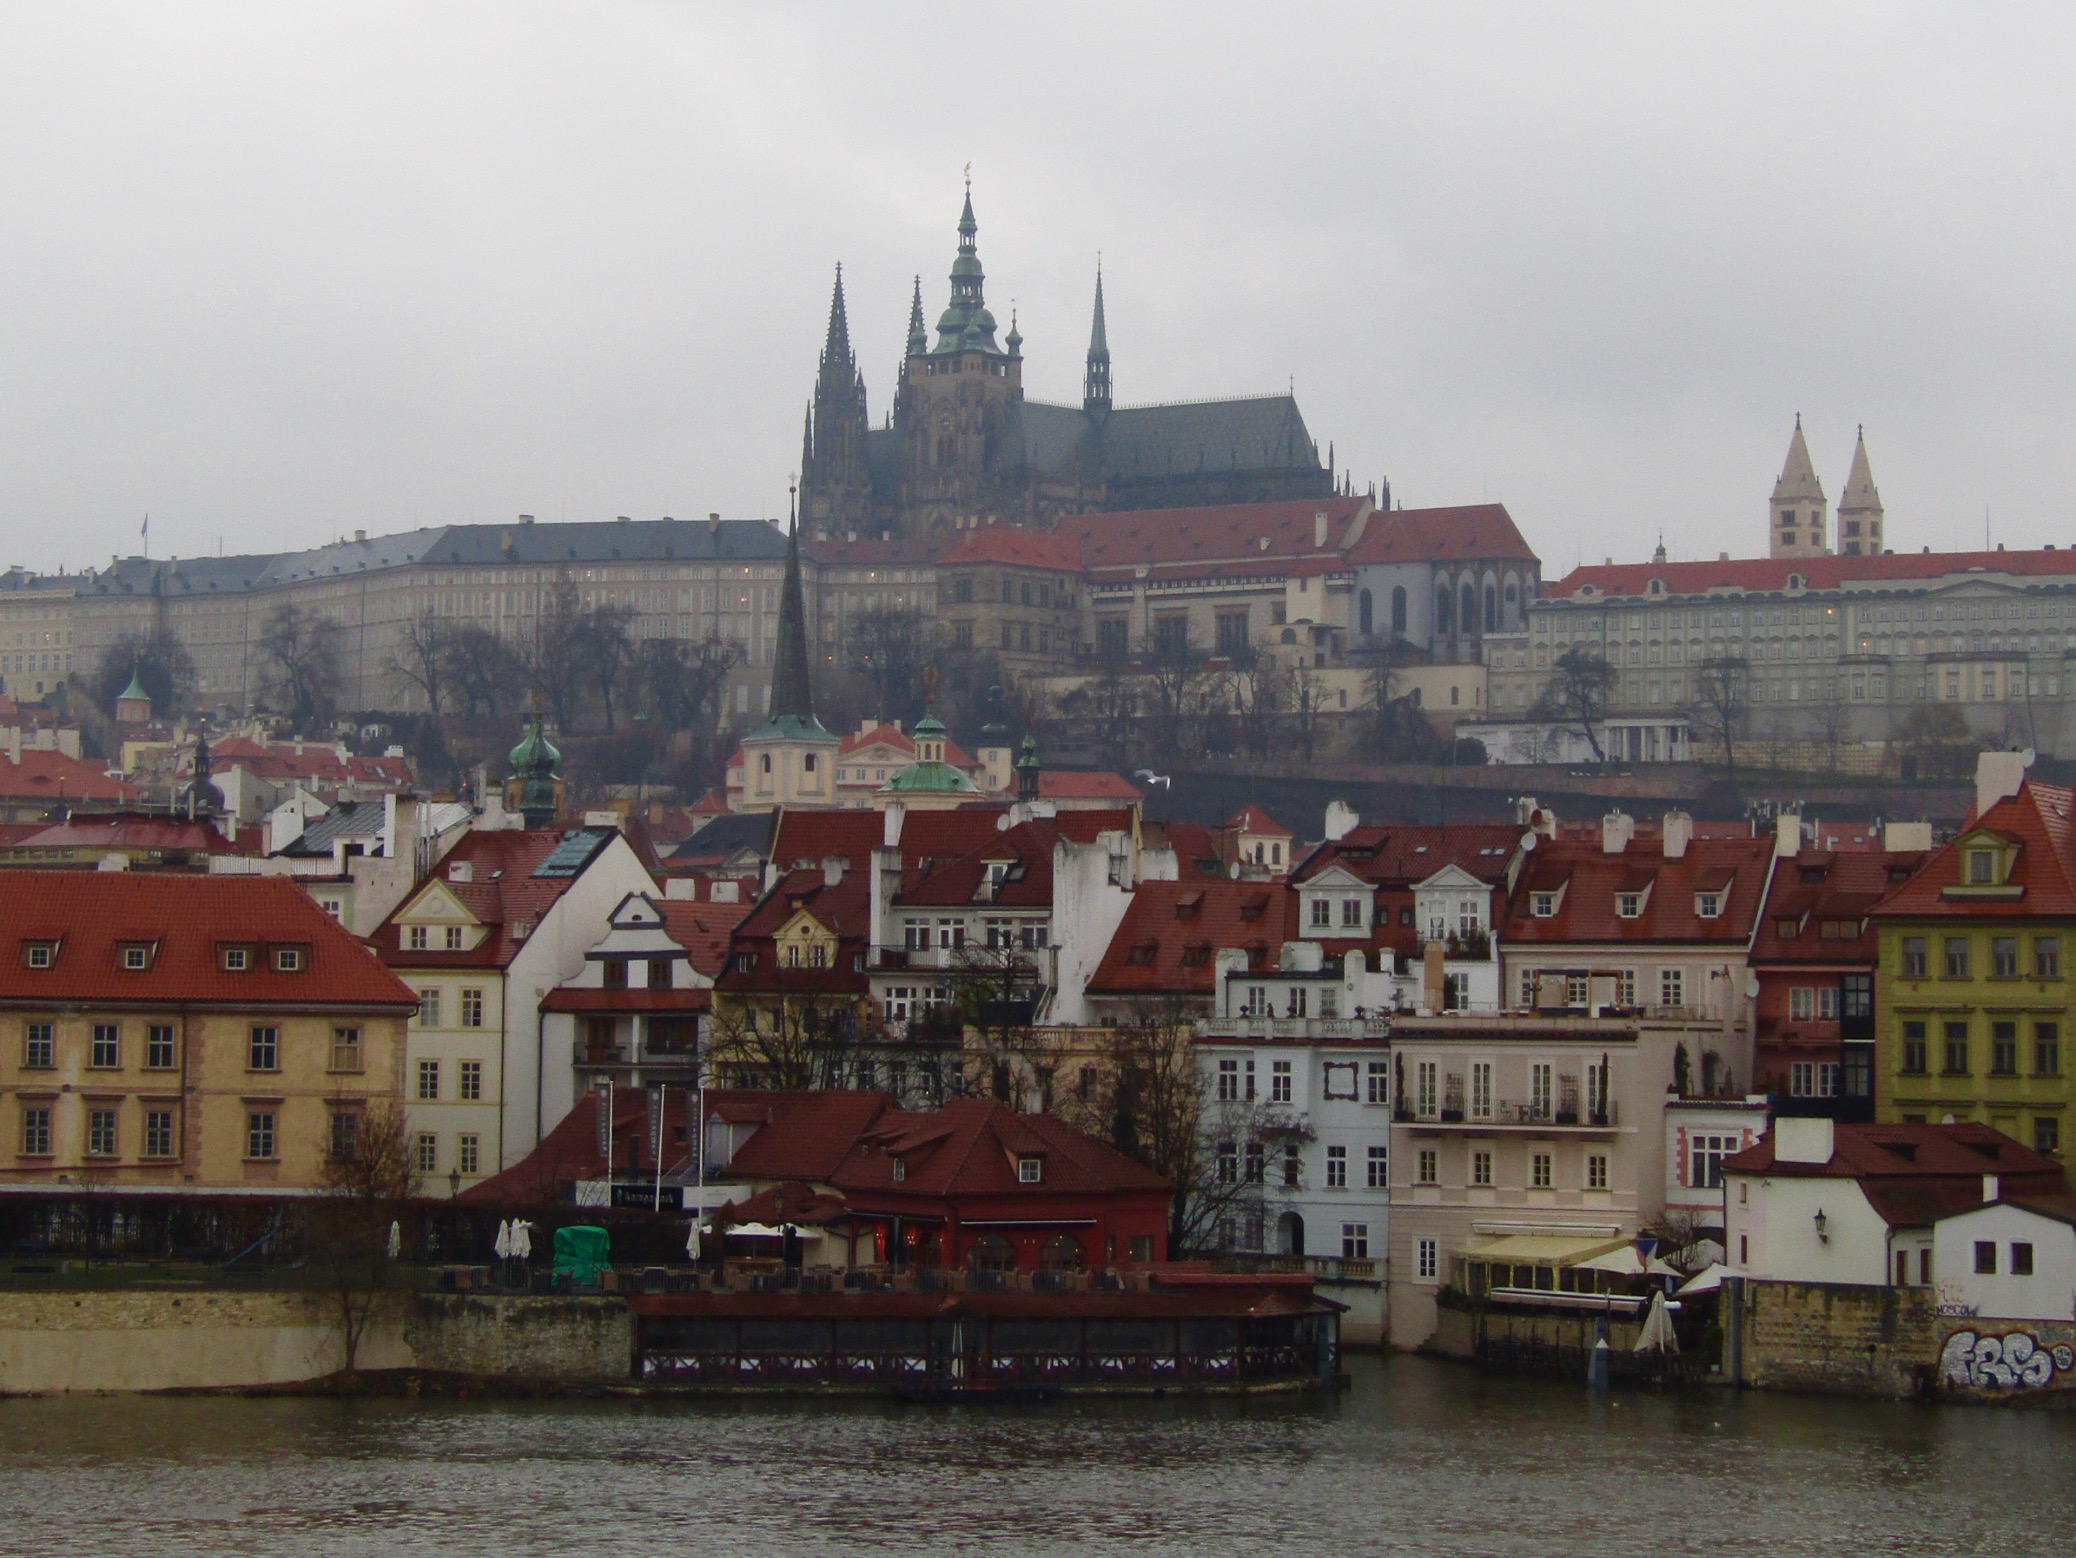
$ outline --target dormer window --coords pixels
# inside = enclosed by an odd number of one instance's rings
[[[1558,894],[1550,891],[1538,891],[1531,894],[1531,913],[1533,917],[1540,919],[1554,918],[1557,912]]]
[[[1698,892],[1695,896],[1695,910],[1697,917],[1704,919],[1714,919],[1721,916],[1722,895],[1718,892]]]
[[[405,928],[404,935],[404,945],[407,950],[426,950],[429,944],[429,928],[422,925],[412,925]]]
[[[242,946],[228,946],[221,950],[222,967],[228,972],[244,972],[250,968],[251,950]]]
[[[24,943],[23,955],[25,967],[35,970],[46,970],[54,965],[57,949],[57,943],[49,941],[33,941]]]
[[[148,944],[130,944],[121,947],[121,966],[126,971],[147,971],[152,965],[152,947]]]
[[[897,1156],[892,1159],[891,1168],[891,1176],[893,1181],[898,1183],[906,1180],[906,1165],[905,1158]]]
[[[449,926],[445,928],[444,942],[446,950],[462,950],[464,942],[463,926]]]
[[[301,972],[304,966],[304,950],[299,947],[279,947],[274,950],[273,957],[274,968],[277,972],[288,973]]]
[[[1987,848],[1974,848],[1966,852],[1966,879],[1969,885],[1994,885],[1996,881],[1996,856],[1994,851]]]
[[[1037,1156],[1028,1155],[1019,1157],[1017,1161],[1018,1181],[1022,1184],[1037,1184],[1042,1182],[1042,1159]]]
[[[1643,911],[1643,894],[1636,892],[1628,892],[1616,894],[1616,913],[1619,919],[1632,920],[1639,918]]]

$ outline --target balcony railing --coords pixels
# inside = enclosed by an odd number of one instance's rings
[[[1584,1109],[1500,1100],[1485,1113],[1467,1112],[1446,1099],[1440,1107],[1417,1104],[1396,1109],[1393,1117],[1400,1123],[1444,1125],[1459,1125],[1471,1130],[1490,1128],[1553,1128],[1610,1129],[1619,1127],[1619,1102],[1611,1100],[1604,1109]]]
[[[1206,1019],[1199,1024],[1199,1035],[1209,1038],[1386,1038],[1391,1032],[1390,1017],[1385,1014],[1367,1015],[1361,1018],[1307,1018],[1273,1017],[1243,1012],[1230,1017]]]

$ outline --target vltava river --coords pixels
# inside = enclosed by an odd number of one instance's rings
[[[1353,1358],[1354,1389],[1330,1401],[1078,1403],[1024,1408],[919,1408],[888,1404],[579,1402],[497,1403],[120,1398],[0,1402],[0,1551],[43,1555],[516,1554],[789,1554],[859,1550],[1036,1553],[1595,1555],[2060,1554],[2076,1551],[2076,1415],[1730,1396],[1592,1398],[1572,1386],[1486,1378],[1465,1369],[1406,1358]]]

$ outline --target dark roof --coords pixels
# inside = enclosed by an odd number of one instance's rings
[[[372,838],[379,836],[386,818],[386,803],[380,799],[337,804],[323,816],[308,824],[300,836],[279,853],[288,856],[331,856],[334,841]]]
[[[718,816],[680,843],[666,859],[676,864],[696,860],[724,860],[739,851],[748,850],[761,860],[768,858],[774,827],[780,814],[771,812],[742,812]]]
[[[1286,394],[1116,407],[1102,420],[1100,433],[1101,473],[1112,480],[1260,470],[1319,469],[1319,455],[1293,395]],[[1064,470],[1077,455],[1089,422],[1080,409],[1027,401],[1024,407],[1027,458],[1035,469],[1048,472]],[[1075,442],[1064,439],[1071,428]]]

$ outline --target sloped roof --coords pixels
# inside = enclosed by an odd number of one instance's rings
[[[926,565],[936,560],[944,542],[938,537],[899,538],[868,534],[855,537],[833,535],[826,538],[803,536],[801,546],[804,558],[821,568]]]
[[[612,829],[569,830],[473,830],[463,835],[443,859],[437,877],[429,878],[387,917],[369,938],[378,954],[392,966],[423,968],[508,965],[543,917],[575,880],[619,835]],[[399,945],[398,922],[436,881],[490,931],[476,947],[453,951],[437,948],[406,950]],[[559,849],[576,867],[564,874],[538,875]],[[471,879],[465,882],[453,878],[456,865],[467,865]]]
[[[38,801],[53,803],[60,801],[126,802],[142,799],[142,790],[111,774],[95,763],[75,758],[55,750],[24,748],[12,759],[0,753],[0,798],[11,802]]]
[[[702,861],[721,862],[746,849],[761,860],[768,858],[778,814],[767,812],[725,812],[706,824],[676,847],[667,858],[673,865]]]
[[[0,901],[0,1000],[120,1004],[189,1002],[290,1008],[329,1005],[405,1008],[416,1006],[418,997],[290,878],[129,872],[56,872],[28,870],[8,873]],[[239,973],[223,969],[218,948],[227,942],[255,948],[252,967]],[[279,945],[307,948],[307,967],[294,972],[278,971],[268,950]],[[28,968],[23,943],[57,942],[57,955],[49,969]],[[121,948],[142,943],[153,947],[147,970],[122,969]]]
[[[1800,420],[1798,415],[1782,470],[1771,498],[1776,503],[1814,500],[1822,502],[1824,494],[1810,456]]]
[[[1053,895],[1053,851],[1060,829],[1052,819],[1037,819],[997,834],[957,858],[946,861],[924,858],[911,863],[905,868],[897,902],[910,906],[945,906],[981,903],[1005,907],[1046,907]],[[1007,874],[990,898],[982,896],[982,885],[988,880],[991,862],[1007,866]]]
[[[1983,1124],[1840,1123],[1833,1125],[1833,1155],[1824,1163],[1783,1161],[1776,1155],[1776,1133],[1770,1131],[1756,1144],[1722,1161],[1725,1172],[1800,1178],[1856,1179],[1891,1225],[1916,1226],[1982,1199],[1982,1176],[1997,1175],[2001,1194],[2057,1196],[2068,1190],[2062,1165]]]
[[[1128,803],[1143,800],[1143,791],[1115,772],[1058,770],[1048,768],[1040,770],[1038,796],[1042,800],[1067,800],[1100,799]]]
[[[1020,566],[1078,573],[1082,566],[1079,546],[1069,537],[1007,526],[990,525],[967,533],[965,539],[938,559],[938,567],[952,567],[982,564]]]
[[[1641,832],[1626,852],[1606,854],[1597,840],[1542,839],[1521,870],[1508,910],[1502,939],[1510,943],[1688,943],[1745,945],[1752,933],[1773,858],[1774,839],[1743,834],[1717,838],[1697,834],[1681,859],[1666,859],[1655,840]],[[1536,892],[1564,889],[1553,918],[1537,918],[1531,911]],[[1717,917],[1705,920],[1696,913],[1696,894],[1711,890],[1726,894]],[[1616,914],[1616,894],[1646,892],[1640,916],[1626,920]]]
[[[1319,469],[1319,457],[1293,395],[1288,394],[1117,407],[1106,416],[1101,429],[1102,467],[1105,477],[1119,479],[1293,468]]]
[[[1085,565],[1092,573],[1162,564],[1199,566],[1224,563],[1286,571],[1293,559],[1306,559],[1335,567],[1342,566],[1341,549],[1352,521],[1372,508],[1367,498],[1327,497],[1313,499],[1078,515],[1061,520],[1058,536],[1078,546]],[[1323,544],[1316,540],[1316,515],[1327,514],[1327,533]]]
[[[1170,1182],[1146,1166],[1051,1115],[1017,1113],[994,1099],[962,1098],[929,1112],[888,1111],[881,1114],[830,1177],[831,1182],[854,1197],[867,1192],[906,1196],[1109,1194],[1124,1191],[1166,1192]],[[1036,1155],[1043,1160],[1042,1179],[1033,1185],[1018,1181],[1017,1159]],[[905,1160],[904,1178],[893,1180],[895,1157]]]
[[[1880,916],[1984,919],[2076,913],[2076,791],[2027,780],[2016,794],[1994,804],[1988,812],[1927,858],[1910,880],[1884,897],[1873,912]],[[2022,889],[2018,897],[1947,896],[1946,890],[1961,885],[1961,843],[1969,837],[1986,829],[2018,844],[2007,882]]]
[[[161,814],[123,812],[112,814],[79,814],[64,822],[49,825],[14,841],[11,847],[27,850],[129,849],[161,852],[184,851],[214,854],[239,854],[239,846],[208,822]]]
[[[1215,952],[1229,948],[1246,950],[1257,969],[1270,966],[1283,942],[1295,936],[1295,896],[1283,882],[1207,880],[1141,882],[1088,987],[1091,994],[1119,996],[1168,994],[1208,997],[1216,990]]]
[[[1497,503],[1386,512],[1373,515],[1346,557],[1350,563],[1361,565],[1458,559],[1539,561],[1504,506]]]
[[[1904,585],[1961,581],[1971,575],[2019,580],[2076,576],[2076,548],[1969,552],[1923,552],[1581,566],[1542,591],[1545,598],[1566,598],[1589,586],[1605,596],[1643,596],[1656,579],[1673,595],[1696,594],[1720,588],[1760,593],[1786,591],[1789,574],[1800,574],[1810,590],[1835,590],[1848,585]]]
[[[662,914],[665,929],[672,940],[686,949],[693,968],[709,978],[717,978],[724,969],[734,933],[756,906],[751,900],[730,904],[664,898],[653,900]]]
[[[1408,888],[1452,864],[1492,886],[1504,881],[1507,865],[1518,846],[1522,830],[1516,826],[1500,824],[1415,825],[1387,823],[1358,825],[1337,841],[1328,841],[1312,852],[1292,875],[1293,882],[1302,883],[1337,865],[1379,888]]]
[[[756,1122],[757,1127],[726,1167],[732,1178],[831,1182],[860,1136],[889,1113],[898,1112],[890,1094],[873,1091],[782,1092],[739,1090],[709,1090],[706,1096],[707,1118],[718,1116],[737,1124]]]
[[[1252,802],[1245,805],[1222,825],[1226,828],[1252,834],[1292,836],[1292,830],[1280,823],[1262,807]]]
[[[1906,879],[1926,858],[1922,852],[1819,851],[1804,849],[1797,856],[1778,860],[1753,942],[1752,963],[1793,965],[1843,963],[1874,965],[1877,935],[1869,916],[1876,905],[1895,887],[1899,874]],[[1854,927],[1851,935],[1839,934],[1846,925]]]

